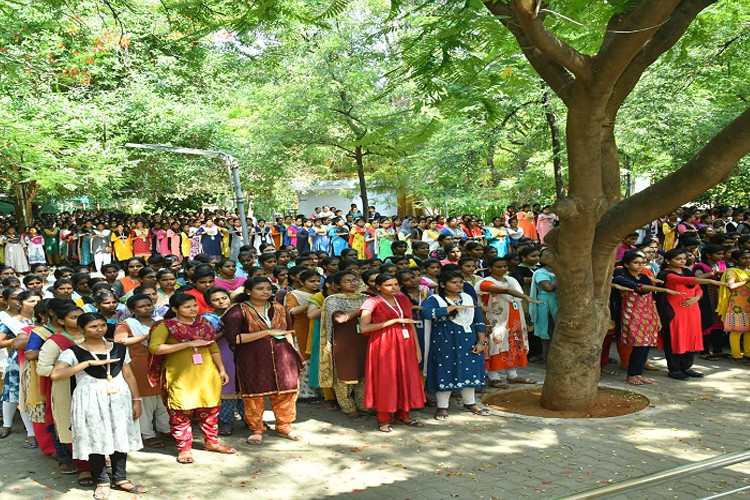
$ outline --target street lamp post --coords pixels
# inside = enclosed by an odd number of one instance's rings
[[[246,213],[244,203],[244,195],[241,186],[239,172],[239,164],[236,158],[221,151],[207,150],[159,145],[127,143],[125,147],[131,148],[157,150],[175,153],[195,155],[221,159],[228,168],[234,195],[234,200],[239,214],[243,239],[247,245],[249,242],[249,233],[246,218]]]

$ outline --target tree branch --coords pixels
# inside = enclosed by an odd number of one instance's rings
[[[595,85],[601,89],[610,89],[615,85],[623,71],[656,33],[683,0],[661,0],[657,2],[641,2],[633,11],[626,15],[616,14],[610,21],[607,32],[594,62]]]
[[[699,13],[718,0],[684,0],[673,12],[668,21],[662,25],[641,50],[621,73],[618,79],[608,103],[606,113],[613,120],[623,103],[640,79],[644,71],[679,40]]]
[[[517,19],[515,13],[511,11],[509,5],[493,0],[485,1],[486,8],[492,13],[498,17],[500,22],[511,32],[516,39],[521,49],[529,62],[536,71],[547,83],[554,92],[567,104],[569,100],[570,89],[575,80],[571,74],[561,65],[556,62],[537,47],[527,36]]]
[[[728,177],[737,163],[750,151],[750,107],[737,118],[723,129],[690,160],[679,169],[648,188],[622,201],[608,210],[596,225],[596,245],[615,245],[624,234],[651,221],[656,217],[676,208],[696,197]]]
[[[589,59],[546,29],[543,23],[544,17],[537,14],[537,3],[543,0],[510,0],[509,6],[521,28],[529,40],[542,52],[577,78],[585,83],[592,79],[592,66]]]

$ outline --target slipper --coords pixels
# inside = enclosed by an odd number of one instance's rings
[[[158,438],[154,437],[155,438],[150,438],[143,441],[143,445],[153,448],[158,448],[160,449],[165,447],[164,443]]]
[[[626,377],[625,381],[629,384],[635,386],[643,385],[644,383],[639,377],[635,376],[633,377]]]
[[[194,463],[194,459],[191,451],[184,451],[179,453],[177,459],[176,459],[178,463],[183,464],[190,464]]]
[[[366,420],[369,416],[365,414],[358,411],[356,411],[349,413],[345,413],[346,416],[354,420],[359,420],[357,421]]]
[[[449,416],[448,409],[446,408],[438,408],[435,413],[435,417],[434,415],[435,420],[441,421],[445,421],[449,420]]]
[[[0,439],[3,439],[8,437],[11,433],[11,429],[3,426],[2,431],[0,431]]]
[[[89,487],[93,486],[96,484],[94,480],[90,471],[80,471],[77,481],[80,486]],[[105,485],[108,487],[109,489],[109,485]]]
[[[424,424],[420,421],[412,419],[408,420],[402,420],[398,419],[394,421],[394,424],[399,425],[403,425],[411,427],[419,428],[424,427]]]
[[[717,354],[709,354],[707,355],[703,355],[699,357],[702,359],[712,361],[718,360],[722,358],[723,357]]]
[[[111,488],[109,484],[101,484],[96,486],[96,489],[102,491],[95,491],[92,497],[96,500],[106,500],[110,497]]]
[[[70,464],[64,463],[60,463],[59,466],[59,472],[64,475],[70,475],[78,473],[78,469]]]
[[[204,451],[215,452],[225,454],[232,454],[236,453],[236,449],[228,446],[219,444],[204,444]]]
[[[639,376],[640,381],[644,383],[645,384],[654,384],[657,382],[653,379],[648,378],[641,376]]]
[[[619,373],[620,372],[607,370],[602,369],[601,372],[602,375],[618,375]]]
[[[218,434],[224,436],[231,436],[233,433],[233,425],[230,423],[223,424],[219,424]]]
[[[263,435],[261,434],[253,434],[246,439],[247,444],[254,445],[259,445],[262,443]]]
[[[33,449],[38,448],[38,444],[35,438],[26,438],[28,439],[24,441],[22,445],[22,448],[27,449]]]
[[[470,405],[463,404],[464,410],[470,412],[475,415],[483,416],[487,416],[491,415],[490,409],[480,407],[477,403]]]
[[[490,380],[488,384],[490,387],[502,389],[509,389],[510,387],[511,386],[498,380]]]
[[[380,432],[389,433],[393,431],[393,428],[391,424],[379,424],[378,427],[378,429]]]
[[[522,377],[518,376],[519,377],[509,378],[508,381],[509,383],[514,384],[536,384],[536,381]]]
[[[139,484],[134,484],[129,480],[125,480],[117,483],[112,483],[111,488],[117,490],[127,492],[133,494],[144,494],[148,492],[148,489],[143,486]],[[129,485],[131,487],[125,487]]]
[[[290,433],[281,433],[277,432],[277,436],[281,437],[295,441],[301,441],[303,440],[303,436],[295,431],[291,431]]]
[[[651,363],[646,363],[644,367],[645,370],[654,371],[659,371],[659,368],[655,366],[650,364]]]

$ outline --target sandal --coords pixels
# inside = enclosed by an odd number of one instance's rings
[[[477,403],[469,405],[465,404],[463,405],[465,410],[470,412],[475,415],[483,416],[487,416],[491,415],[490,409],[480,407]]]
[[[258,445],[262,444],[263,434],[253,434],[246,439],[247,444],[254,445]]]
[[[165,447],[164,442],[159,439],[159,438],[154,437],[144,440],[143,444],[146,446],[153,448],[158,448],[160,449]]]
[[[369,416],[365,414],[358,411],[353,411],[355,412],[345,413],[346,416],[354,420],[360,421],[362,420],[366,420]]]
[[[295,441],[301,441],[303,440],[303,436],[295,431],[292,431],[288,433],[283,433],[277,432],[277,436],[281,437]]]
[[[144,494],[148,492],[148,489],[143,486],[139,484],[134,484],[129,480],[125,480],[117,483],[112,483],[111,488],[117,490],[127,492],[133,494]]]
[[[183,464],[190,464],[194,463],[194,459],[192,455],[192,451],[190,450],[188,451],[183,451],[178,454],[177,459],[176,459],[178,463]]]
[[[511,378],[508,379],[508,382],[512,384],[536,384],[536,381],[526,378],[518,376],[517,377]]]
[[[378,427],[378,431],[386,433],[389,433],[393,431],[393,428],[391,424],[379,424]]]
[[[488,385],[493,388],[504,389],[509,389],[511,385],[502,382],[498,380],[492,380],[490,381],[489,381]]]
[[[718,360],[722,358],[722,356],[717,354],[709,354],[705,355],[699,356],[701,357],[699,358],[710,361],[714,361]]]
[[[95,486],[95,482],[93,477],[90,471],[80,471],[78,477],[77,481],[80,486],[87,487]],[[110,486],[107,484],[107,489]]]
[[[204,451],[215,452],[225,454],[232,454],[236,453],[236,449],[228,446],[219,444],[204,444]]]
[[[7,427],[3,427],[1,431],[0,432],[0,439],[3,439],[8,437],[11,433],[11,428]]]
[[[23,442],[22,447],[22,448],[27,449],[33,449],[38,448],[38,444],[35,437],[29,437]]]
[[[424,427],[424,424],[420,421],[412,419],[408,420],[402,420],[398,419],[393,422],[397,425],[403,425],[411,427],[419,428]]]
[[[448,409],[446,408],[438,408],[436,410],[434,418],[439,421],[445,421],[449,420],[449,416]]]
[[[654,384],[657,382],[653,379],[647,378],[642,376],[638,376],[639,380],[645,384]]]
[[[78,473],[78,469],[71,464],[65,463],[64,462],[59,464],[59,472],[64,475],[69,475]]]
[[[231,436],[233,433],[233,425],[230,423],[222,423],[224,424],[219,424],[218,433],[219,435],[226,436]]]
[[[92,497],[96,500],[105,500],[109,498],[111,490],[110,484],[100,484],[96,486],[97,487]]]

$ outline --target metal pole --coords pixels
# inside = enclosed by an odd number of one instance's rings
[[[605,498],[618,494],[628,493],[667,481],[692,476],[696,474],[722,468],[739,463],[750,460],[750,451],[742,451],[726,454],[659,472],[631,479],[612,485],[585,491],[562,497],[557,500],[587,500]]]
[[[241,186],[238,161],[233,156],[225,155],[225,161],[230,170],[231,178],[234,184],[235,200],[239,214],[244,244],[249,245],[249,234],[244,203],[244,195]]]

